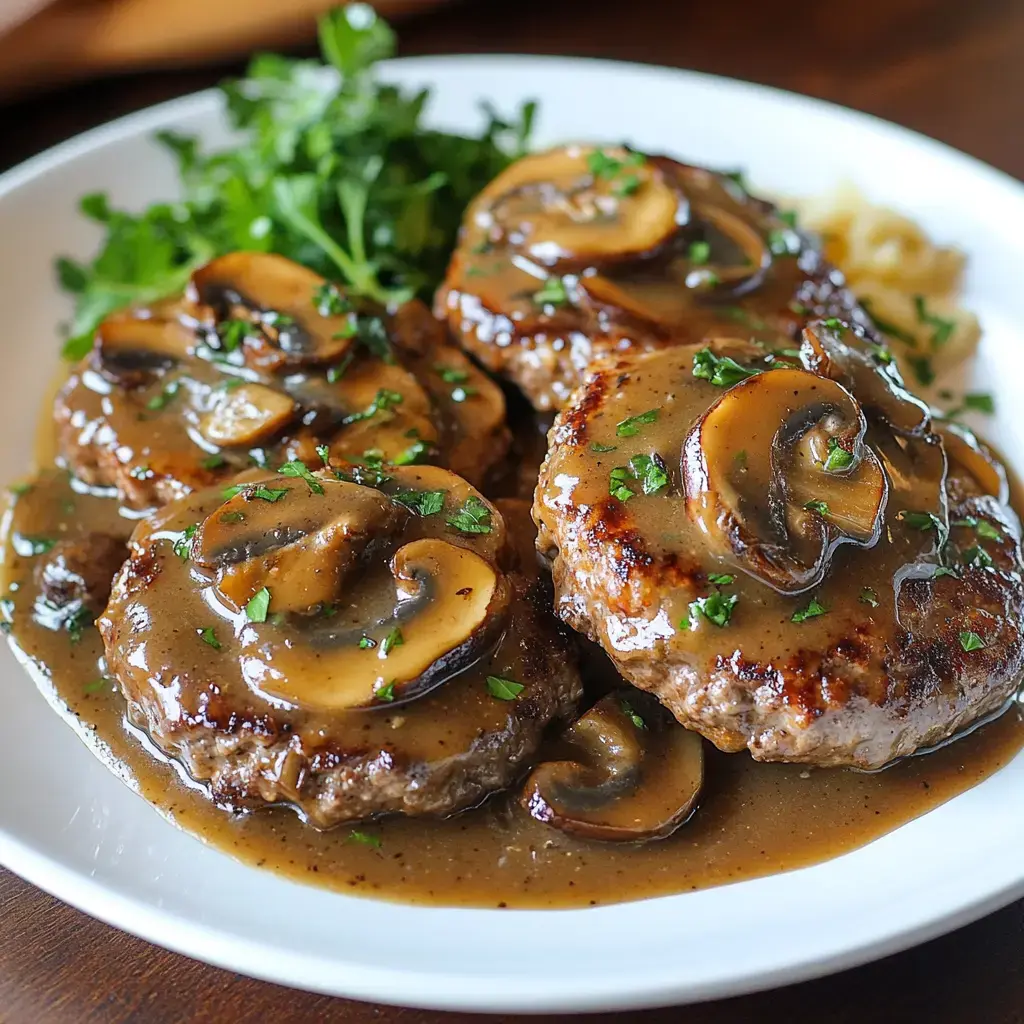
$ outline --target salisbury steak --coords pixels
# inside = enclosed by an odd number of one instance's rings
[[[467,209],[460,240],[434,307],[464,347],[488,368],[516,383],[539,410],[560,409],[594,358],[698,342],[739,331],[777,349],[791,348],[811,317],[841,317],[869,326],[837,270],[824,260],[817,246],[768,203],[751,196],[735,177],[618,147],[570,146],[524,157],[492,181]]]
[[[437,462],[477,482],[502,458],[509,444],[503,392],[448,341],[444,329],[421,302],[411,301],[391,312],[354,300],[316,274],[278,255],[240,252],[222,256],[196,271],[183,298],[148,309],[115,313],[98,327],[93,347],[56,398],[55,415],[61,457],[77,477],[90,484],[115,487],[123,503],[144,510],[223,480],[250,466],[276,467],[292,459],[317,462],[316,445],[326,443],[353,462],[381,457],[401,463]]]
[[[504,516],[464,481],[443,469],[425,467],[386,467],[370,487],[355,484],[326,469],[305,478],[270,476],[174,502],[139,526],[100,626],[109,668],[127,699],[131,718],[226,806],[292,803],[319,828],[380,813],[445,814],[468,806],[513,781],[551,721],[571,714],[582,689],[569,644],[548,615],[550,594],[507,538]]]
[[[967,434],[933,430],[926,408],[904,391],[886,352],[862,334],[830,323],[807,330],[800,352],[781,357],[739,342],[645,354],[596,367],[554,426],[534,505],[541,551],[553,558],[557,614],[604,647],[627,680],[656,694],[680,721],[728,752],[748,748],[755,758],[872,768],[936,742],[1006,703],[1024,669],[1024,590],[1017,518],[1009,508],[1002,473],[990,455]]]

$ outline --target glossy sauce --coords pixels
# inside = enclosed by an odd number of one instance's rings
[[[529,818],[518,806],[516,789],[493,797],[478,808],[446,820],[385,819],[325,832],[314,831],[287,808],[237,815],[216,808],[198,787],[186,783],[137,731],[125,726],[123,699],[110,683],[101,682],[101,644],[95,630],[87,629],[78,643],[42,627],[30,614],[36,596],[32,576],[33,558],[17,555],[8,530],[4,572],[13,641],[34,663],[38,683],[67,708],[67,716],[90,746],[137,791],[179,826],[243,861],[328,888],[409,902],[471,906],[526,907],[586,906],[692,890],[815,863],[864,844],[967,789],[1009,762],[1024,743],[1024,721],[1016,706],[990,724],[928,756],[910,759],[878,774],[753,763],[745,754],[728,756],[708,749],[705,792],[696,813],[673,837],[643,847],[576,841]],[[119,515],[111,499],[72,492],[62,473],[15,500],[15,523],[30,523],[33,535],[63,537],[92,529],[127,536],[133,523]],[[608,685],[609,670],[602,655],[591,652],[584,664],[585,681],[598,691]]]

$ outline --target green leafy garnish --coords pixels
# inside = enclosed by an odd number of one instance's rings
[[[266,621],[271,598],[270,590],[264,586],[247,602],[245,609],[246,615],[249,621],[257,623],[262,623]]]
[[[191,557],[193,539],[198,529],[198,524],[192,524],[185,528],[174,542],[172,547],[173,553],[183,560],[186,560]]]
[[[645,731],[647,727],[643,719],[633,708],[629,702],[624,699],[620,701],[620,705],[623,712],[636,728]]]
[[[558,277],[549,277],[542,288],[533,294],[533,301],[539,305],[566,305],[569,301],[569,296],[563,279]]]
[[[972,631],[961,631],[959,634],[959,641],[962,648],[965,652],[969,652],[982,649],[986,646],[978,634]]]
[[[178,392],[180,386],[177,381],[172,381],[165,386],[158,394],[150,398],[146,404],[146,408],[153,411],[157,411],[163,409],[171,402]]]
[[[523,684],[513,680],[489,674],[486,678],[486,686],[489,693],[498,699],[508,701],[515,700],[525,688]]]
[[[217,255],[238,250],[278,252],[310,267],[326,278],[340,279],[351,292],[388,303],[418,295],[428,300],[442,279],[467,203],[526,148],[535,105],[527,103],[513,124],[492,113],[477,134],[455,134],[424,127],[422,120],[429,93],[377,82],[373,65],[395,53],[395,35],[367,4],[354,3],[325,14],[319,21],[320,46],[329,71],[320,61],[265,54],[253,58],[246,78],[221,86],[234,138],[222,151],[204,152],[197,138],[163,131],[157,137],[176,157],[184,200],[151,205],[139,214],[111,209],[104,195],[83,198],[82,211],[103,228],[105,238],[91,262],[57,261],[61,287],[74,294],[76,307],[64,353],[75,360],[89,352],[95,327],[108,313],[128,305],[142,305],[181,291],[193,270]],[[334,314],[330,298],[325,313]]]
[[[922,386],[928,386],[934,382],[936,375],[934,368],[929,358],[925,356],[920,356],[916,357],[910,357],[906,361],[913,371],[916,378]]]
[[[197,630],[202,641],[214,649],[219,650],[222,646],[215,633],[214,627],[206,627]]]
[[[392,499],[422,517],[430,516],[439,512],[443,509],[445,496],[445,492],[441,490],[431,491],[422,491],[406,490],[392,495]]]
[[[707,263],[709,259],[711,251],[710,243],[704,241],[694,241],[689,245],[688,254],[690,261],[696,265],[702,265]]]
[[[474,495],[470,495],[455,513],[446,519],[446,523],[461,532],[475,534],[486,534],[491,532],[491,513],[482,500]]]
[[[278,471],[282,475],[302,479],[307,485],[312,494],[324,495],[324,489],[321,483],[312,473],[303,461],[295,459],[288,462],[281,466]]]
[[[289,488],[271,488],[261,484],[256,485],[250,484],[235,484],[222,489],[222,495],[225,500],[229,500],[239,494],[245,492],[247,499],[265,500],[272,503],[281,499],[289,492]]]
[[[24,556],[36,556],[48,553],[57,543],[56,538],[34,535],[22,535],[17,536],[14,546],[18,554]]]
[[[830,509],[827,502],[818,500],[814,500],[804,503],[802,508],[813,511],[823,516],[830,514]]]
[[[80,607],[65,621],[65,628],[68,633],[70,642],[75,645],[81,640],[84,630],[94,625],[95,616],[88,608]]]
[[[860,592],[859,601],[871,607],[878,607],[879,601],[877,594],[873,588],[869,587],[864,587]]]
[[[811,599],[806,607],[793,613],[791,621],[795,623],[801,623],[809,619],[817,617],[826,614],[827,609],[815,599]]]
[[[855,456],[842,447],[838,439],[830,436],[827,443],[828,453],[824,466],[825,472],[840,472],[850,467],[855,462]]]
[[[383,388],[378,390],[377,394],[369,406],[361,412],[349,415],[342,422],[346,425],[363,420],[369,419],[379,414],[388,418],[393,407],[403,402],[403,397],[401,393],[388,389]]]
[[[381,643],[381,652],[386,657],[394,647],[404,645],[404,638],[402,632],[398,627],[394,627],[387,635]]]
[[[378,837],[368,833],[358,830],[353,830],[348,836],[347,841],[356,843],[378,849],[382,848],[382,840]]]
[[[628,437],[637,435],[640,431],[640,427],[657,421],[661,409],[655,408],[634,416],[628,417],[616,424],[616,434],[620,437]]]
[[[933,579],[939,578],[943,576],[949,576],[955,578],[959,578],[959,574],[953,568],[946,566],[936,566],[932,576]]]
[[[609,494],[624,503],[636,495],[629,485],[635,478],[628,467],[617,467],[610,472],[609,489]]]
[[[30,492],[33,488],[33,484],[28,482],[20,482],[8,486],[9,493],[15,496],[22,496]]]
[[[399,466],[419,464],[425,461],[429,458],[433,447],[427,442],[417,439],[404,451],[398,454],[393,460],[394,465]]]
[[[361,649],[371,649],[376,647],[377,645],[376,641],[367,636],[362,636],[359,641],[358,646]]]
[[[975,568],[990,568],[994,565],[994,561],[987,551],[979,545],[975,545],[963,551],[962,555],[962,559],[965,564]]]
[[[973,516],[969,516],[963,519],[955,521],[952,525],[958,527],[964,527],[972,529],[976,532],[979,537],[991,540],[1001,541],[1003,537],[1002,533],[997,527],[987,520],[980,520]]]
[[[944,547],[948,536],[948,528],[941,518],[930,512],[913,511],[903,510],[898,513],[897,519],[912,528],[923,532],[933,530],[937,533],[938,540],[938,548]]]
[[[656,452],[653,456],[639,454],[630,458],[629,467],[636,479],[640,482],[644,495],[650,495],[657,494],[668,485],[668,478],[665,463]]]
[[[706,380],[716,386],[729,388],[745,379],[760,374],[761,370],[744,367],[729,356],[717,356],[708,348],[703,348],[694,355],[692,373],[695,378]]]
[[[730,585],[734,582],[736,577],[731,574],[727,574],[709,573],[707,578],[711,584],[723,586]]]
[[[913,300],[918,321],[934,329],[930,341],[933,349],[937,349],[949,341],[956,327],[956,320],[944,318],[928,311],[925,297],[921,295],[915,295]]]
[[[469,380],[469,373],[465,370],[449,367],[442,364],[435,364],[433,369],[445,383],[462,384]]]
[[[878,330],[887,336],[902,342],[907,345],[913,347],[917,345],[917,339],[911,334],[892,322],[882,318],[873,311],[870,300],[862,297],[860,304]]]
[[[600,454],[608,453],[616,450],[618,446],[612,445],[607,445],[596,442],[591,442],[589,446],[590,450],[595,453]]]
[[[389,703],[394,701],[395,693],[394,694],[396,682],[393,679],[392,681],[376,690],[374,695],[377,700]]]
[[[727,626],[739,598],[736,594],[726,595],[716,592],[705,597],[699,598],[689,604],[689,615],[681,624],[681,628],[695,629],[701,615],[720,629]]]
[[[202,468],[211,470],[222,467],[227,462],[224,456],[218,453],[215,453],[202,460],[201,464]]]

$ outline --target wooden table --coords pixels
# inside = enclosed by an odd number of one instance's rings
[[[407,23],[401,34],[404,53],[499,51],[595,55],[681,66],[772,84],[867,110],[943,140],[1019,177],[1024,175],[1024,5],[1015,0],[858,0],[857,4],[803,0],[750,0],[749,4],[696,0],[475,0]],[[297,993],[195,963],[99,924],[10,876],[0,872],[0,1019],[9,1024],[108,1022],[258,1022],[275,1021],[431,1022],[466,1020],[470,1017],[377,1007]],[[1024,1021],[1023,901],[955,934],[870,966],[784,990],[689,1008],[628,1015],[629,1020],[725,1024],[750,1020],[845,1024],[849,1022],[984,1021],[989,1024]],[[139,107],[211,84],[229,69],[219,68],[139,76],[81,86],[0,110],[0,167],[8,166],[69,135]],[[764,914],[765,941],[771,941],[771,913]]]

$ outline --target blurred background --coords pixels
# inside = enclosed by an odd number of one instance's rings
[[[1019,0],[801,0],[734,0],[730,3],[682,0],[378,0],[377,9],[397,23],[402,53],[517,52],[593,55],[687,67],[784,87],[850,105],[900,122],[955,145],[1021,178],[1024,172],[1024,4]],[[0,123],[14,129],[0,134],[0,165],[7,166],[68,135],[150,103],[208,85],[241,68],[245,55],[258,48],[312,53],[314,16],[333,4],[330,0],[0,0]]]

